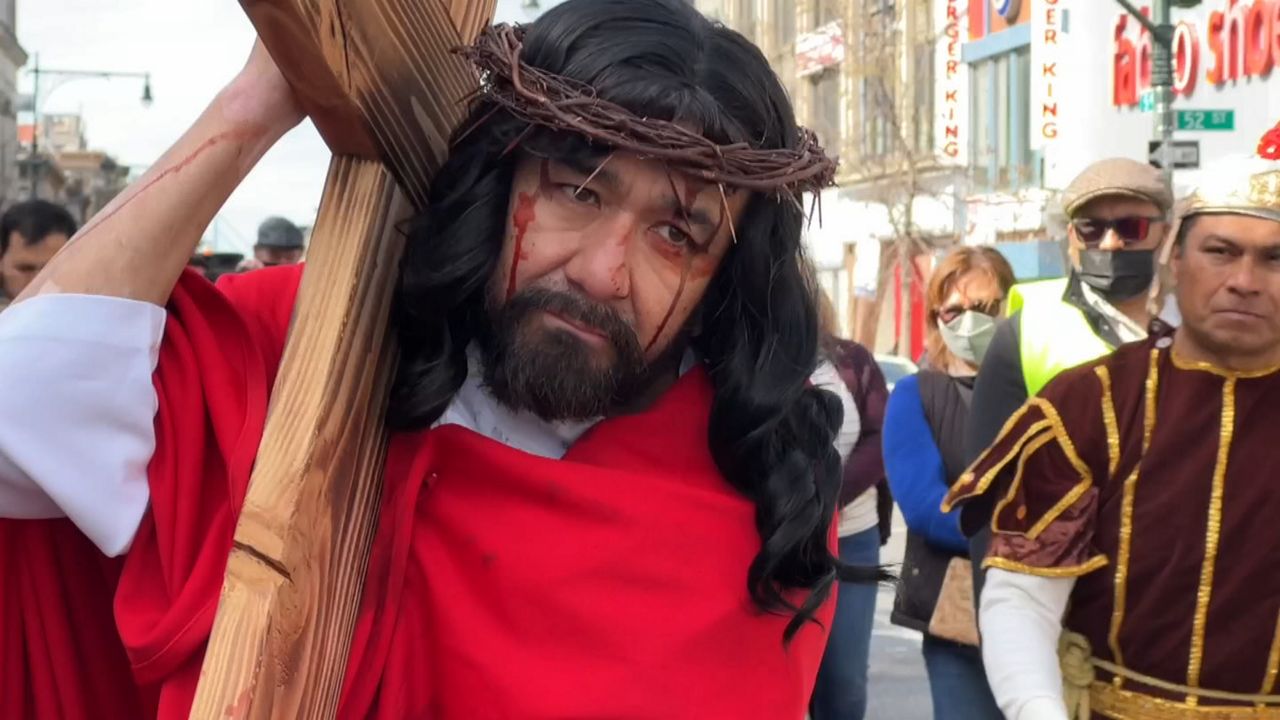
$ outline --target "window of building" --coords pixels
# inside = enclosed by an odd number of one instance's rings
[[[756,12],[756,0],[737,0],[737,7],[735,28],[746,37],[750,38],[754,38],[755,26],[757,17]]]
[[[862,78],[859,92],[861,129],[860,138],[860,150],[863,158],[871,159],[884,157],[893,150],[895,134],[894,125],[895,100],[891,85],[878,76],[870,76]]]
[[[842,15],[842,9],[843,3],[839,0],[817,0],[814,10],[814,21],[813,25],[815,29],[829,23],[840,19]]]
[[[796,34],[796,16],[797,10],[795,0],[772,0],[772,8],[771,23],[775,47],[782,48],[793,42]]]
[[[832,154],[838,154],[842,139],[841,125],[842,119],[842,99],[840,84],[840,68],[836,66],[826,70],[812,79],[813,118],[810,124],[823,146]]]
[[[935,81],[935,44],[929,39],[923,39],[915,44],[913,51],[913,88],[914,150],[918,153],[931,153],[935,143],[934,133]]]
[[[1029,145],[1030,48],[1024,47],[972,64],[971,69],[971,106],[970,147],[975,183],[978,189],[997,190],[1013,190],[1039,184],[1038,160]]]

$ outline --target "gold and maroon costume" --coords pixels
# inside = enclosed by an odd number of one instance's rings
[[[944,508],[981,496],[991,507],[992,542],[985,566],[1044,576],[1077,578],[1063,627],[1087,640],[1093,659],[1088,693],[1095,718],[1280,718],[1280,697],[1276,697],[1280,650],[1280,370],[1236,374],[1203,364],[1183,363],[1172,351],[1168,333],[1117,349],[1113,355],[1063,373],[1009,420],[996,442],[954,486]]]

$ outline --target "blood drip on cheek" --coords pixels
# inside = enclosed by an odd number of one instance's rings
[[[554,189],[549,170],[549,160],[543,159],[540,164],[539,179],[539,186],[536,194],[521,192],[517,193],[516,205],[512,218],[514,229],[514,244],[506,294],[508,301],[516,292],[519,262],[529,258],[524,248],[524,241],[528,228],[536,219],[536,206],[538,198],[550,198]]]
[[[661,337],[672,317],[684,293],[688,279],[693,270],[694,255],[686,255],[682,269],[678,287],[664,316],[658,325],[653,335],[644,348],[646,355],[652,349]]]
[[[527,255],[524,249],[524,239],[530,224],[536,220],[536,197],[527,193],[521,192],[517,194],[516,206],[513,213],[514,239],[506,296],[509,301],[516,291],[518,268],[521,260],[527,259]]]

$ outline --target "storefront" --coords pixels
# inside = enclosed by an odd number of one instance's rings
[[[1064,221],[1056,207],[1056,195],[1088,164],[1106,157],[1121,156],[1147,162],[1155,123],[1151,100],[1151,36],[1113,0],[969,0],[962,60],[969,69],[967,115],[969,186],[966,193],[964,240],[975,245],[1032,242],[1061,243]],[[1175,109],[1200,112],[1184,120],[1174,139],[1198,142],[1201,164],[1208,165],[1218,158],[1252,152],[1262,134],[1280,120],[1280,84],[1272,76],[1280,62],[1280,0],[1206,0],[1194,9],[1175,9]],[[1015,254],[1020,276],[1053,274],[1055,251],[1027,249]],[[1180,193],[1196,185],[1202,172],[1197,169],[1178,169],[1174,175],[1175,190]]]

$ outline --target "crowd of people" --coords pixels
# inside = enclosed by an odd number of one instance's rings
[[[891,622],[918,633],[936,720],[1138,720],[1280,718],[1280,575],[1274,572],[1280,469],[1266,419],[1280,404],[1280,129],[1177,199],[1155,168],[1119,157],[1092,163],[1065,190],[1067,277],[1021,282],[994,248],[957,246],[939,258],[926,287],[927,339],[920,371],[888,388],[871,351],[844,338],[802,247],[803,197],[830,183],[833,165],[796,121],[788,98],[757,48],[679,0],[569,0],[521,31],[518,65],[492,68],[434,182],[428,208],[411,223],[393,306],[399,360],[391,394],[382,506],[337,715],[344,718],[728,718],[858,720],[866,716],[877,583],[897,582]],[[289,85],[262,46],[181,140],[85,232],[52,203],[19,203],[0,219],[0,530],[0,718],[181,718],[189,712],[303,267],[304,233],[281,217],[262,223],[252,259],[221,264],[193,251],[214,214],[257,157],[304,117]],[[572,91],[610,102],[608,129],[581,118],[567,126],[529,109],[517,77],[534,67]],[[902,565],[883,567],[896,504],[907,527]],[[695,134],[725,165],[663,145]],[[623,148],[601,141],[618,127],[643,127]]]

